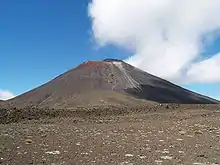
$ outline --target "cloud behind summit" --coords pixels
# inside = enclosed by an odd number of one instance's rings
[[[94,37],[98,43],[102,46],[113,44],[130,50],[134,54],[128,59],[125,61],[148,72],[175,82],[182,83],[220,83],[220,54],[213,55],[206,58],[202,55],[207,44],[213,44],[211,43],[215,38],[218,30],[220,29],[220,0],[92,0],[89,5],[89,15],[92,20],[92,29]]]
[[[11,92],[6,90],[0,90],[0,100],[7,100],[12,98],[16,96]]]

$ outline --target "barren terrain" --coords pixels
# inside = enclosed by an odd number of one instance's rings
[[[151,107],[128,108],[124,107],[92,108],[88,109],[80,108],[72,110],[39,110],[35,109],[22,111],[17,109],[1,112],[0,137],[0,164],[20,165],[33,164],[39,165],[41,164],[56,165],[102,165],[106,164],[113,165],[132,165],[165,164],[169,165],[174,164],[179,164],[209,165],[220,164],[220,105],[196,105],[192,106],[188,105],[155,105]]]
[[[46,83],[32,90],[22,94],[12,99],[7,101],[9,107],[18,107],[23,108],[27,106],[34,106],[40,108],[54,108],[58,109],[75,108],[76,106],[80,106],[111,105],[134,105],[147,104],[152,102],[157,103],[166,103],[189,104],[215,104],[220,103],[219,101],[199,94],[181,87],[158,77],[154,76],[122,61],[115,59],[107,59],[103,61],[90,61],[83,63],[76,67],[66,72]]]

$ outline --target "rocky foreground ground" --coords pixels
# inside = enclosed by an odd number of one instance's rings
[[[98,112],[89,110],[85,113],[82,109],[78,113],[77,110],[68,111],[52,113],[44,113],[45,116],[39,117],[40,111],[39,110],[33,115],[34,109],[25,116],[25,114],[19,115],[23,111],[14,109],[9,112],[3,110],[0,117],[1,121],[0,128],[0,164],[19,165],[34,164],[39,165],[43,164],[50,165],[102,165],[106,164],[113,165],[149,165],[153,164],[158,165],[186,164],[199,165],[215,165],[220,164],[220,106],[205,106],[183,107],[174,105],[174,107],[166,106],[154,108],[143,108],[140,110],[136,109],[135,111],[130,110],[127,112],[125,107],[121,113],[115,109],[108,113],[99,109]],[[67,115],[59,115],[61,114],[69,114]]]

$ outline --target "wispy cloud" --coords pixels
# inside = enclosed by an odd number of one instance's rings
[[[12,98],[16,96],[11,92],[7,90],[0,90],[0,100],[7,100]]]
[[[217,30],[220,29],[220,0],[144,0],[92,0],[89,5],[89,15],[92,20],[92,28],[94,37],[98,43],[102,46],[110,44],[114,44],[131,50],[135,54],[125,61],[129,63],[158,76],[165,78],[174,82],[183,83],[220,83],[220,54],[216,54],[208,59],[204,59],[201,55],[204,50],[206,44],[212,41],[215,36]]]

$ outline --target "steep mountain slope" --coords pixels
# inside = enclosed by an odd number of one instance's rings
[[[0,100],[0,108],[6,108],[7,104],[7,102],[2,100]]]
[[[9,101],[9,103],[21,107],[32,105],[42,107],[65,108],[69,108],[77,106],[82,106],[106,104],[136,104],[145,103],[146,100],[154,102],[165,103],[202,104],[218,103],[218,101],[195,93],[175,85],[169,82],[149,74],[122,61],[111,59],[107,59],[103,61],[88,61],[69,71],[61,75],[49,82],[31,91],[21,95]]]

